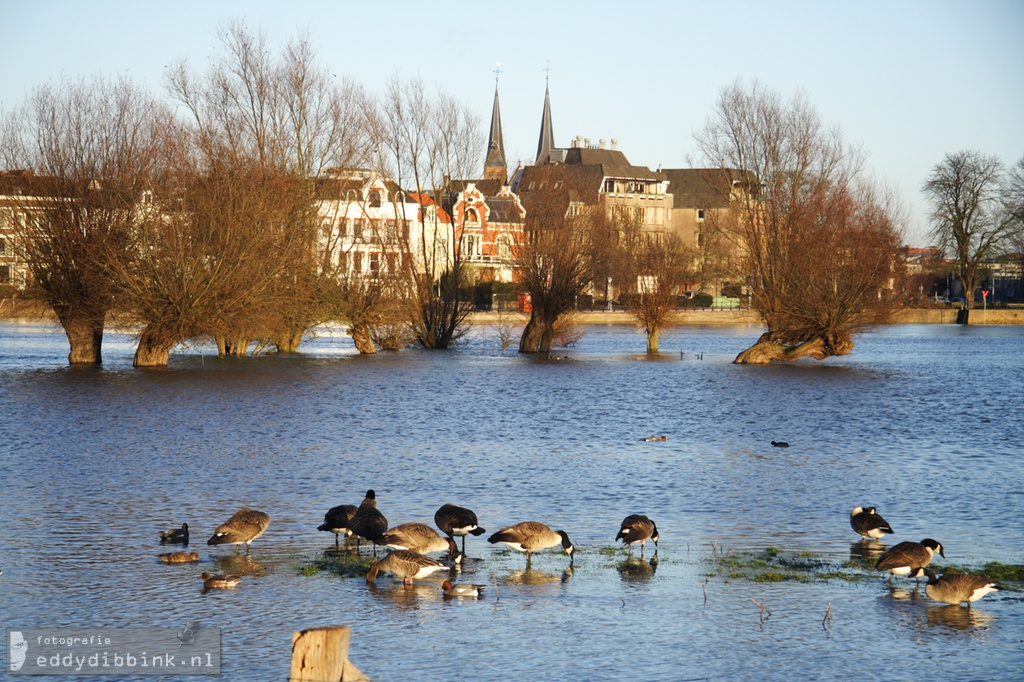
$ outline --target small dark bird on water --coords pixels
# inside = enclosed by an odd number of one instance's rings
[[[783,448],[789,447],[789,443],[788,442],[780,441],[771,441],[771,445],[774,447],[778,447]]]
[[[189,528],[187,523],[182,523],[181,527],[160,532],[159,535],[161,543],[176,543],[187,544],[189,541]]]
[[[879,539],[886,535],[894,532],[890,525],[881,516],[876,513],[876,508],[872,506],[866,508],[859,506],[851,510],[850,521],[852,529],[864,538]]]

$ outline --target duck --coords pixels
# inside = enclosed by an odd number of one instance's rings
[[[446,564],[427,556],[409,550],[399,549],[390,552],[380,559],[374,561],[366,575],[366,582],[374,583],[379,572],[389,572],[403,579],[404,584],[411,585],[414,580],[424,578],[437,571],[449,568]]]
[[[444,580],[441,585],[443,596],[447,598],[479,598],[485,586],[483,585],[462,583],[460,584],[452,584],[449,580]]]
[[[648,436],[641,439],[645,442],[654,442],[667,441],[668,439],[667,435],[656,435],[652,436]]]
[[[190,553],[180,552],[174,552],[157,555],[161,562],[174,564],[195,562],[199,561],[199,555],[195,552]]]
[[[447,550],[453,560],[458,551],[456,545],[451,538],[441,536],[432,528],[423,523],[412,522],[402,524],[387,530],[380,543],[395,549],[406,549],[422,554]]]
[[[318,531],[331,532],[335,534],[335,549],[339,548],[339,536],[344,533],[348,538],[353,534],[350,525],[351,521],[357,510],[356,505],[338,505],[328,510],[324,516],[324,522],[317,529]]]
[[[925,592],[930,599],[953,605],[958,605],[966,602],[969,609],[971,603],[980,599],[986,595],[999,590],[999,586],[993,581],[983,576],[962,573],[946,574],[939,578],[929,569],[918,566],[911,575],[916,578],[927,576],[928,581],[925,587]]]
[[[773,441],[775,440],[771,441],[771,446],[781,448],[785,448],[789,447],[789,443],[784,441]]]
[[[435,523],[439,529],[452,539],[456,536],[462,536],[462,553],[465,554],[465,543],[466,535],[480,536],[487,531],[478,525],[477,515],[470,509],[451,503],[446,503],[435,512],[434,519]]]
[[[159,532],[159,536],[161,543],[178,543],[187,544],[189,541],[189,528],[187,523],[182,523],[181,527],[167,530]]]
[[[228,589],[235,588],[241,582],[241,578],[237,576],[224,574],[218,574],[212,575],[207,572],[203,572],[202,577],[204,584],[204,589]]]
[[[866,508],[858,506],[851,511],[850,518],[850,522],[852,529],[864,539],[879,539],[886,535],[894,532],[889,523],[876,513],[876,508],[872,506]]]
[[[875,567],[878,571],[889,570],[889,581],[895,575],[908,576],[917,569],[926,567],[931,561],[936,552],[944,558],[943,545],[932,538],[925,538],[918,542],[902,542],[888,549],[879,559]],[[920,578],[919,574],[914,576]]]
[[[492,544],[502,543],[515,550],[525,552],[528,566],[534,551],[546,549],[561,544],[564,552],[570,556],[570,564],[574,561],[573,553],[575,548],[564,530],[554,531],[545,524],[534,521],[525,521],[501,529],[488,538],[488,542]]]
[[[376,495],[374,489],[369,489],[349,523],[349,527],[357,539],[357,553],[359,548],[359,539],[361,538],[373,543],[373,552],[376,557],[376,545],[380,544],[389,527],[386,517],[376,508]]]
[[[648,539],[652,540],[656,548],[659,540],[659,534],[655,523],[645,515],[633,514],[625,517],[614,540],[620,540],[629,547],[631,553],[634,544],[640,543],[641,549],[641,556],[643,558],[644,544]]]
[[[237,552],[239,544],[245,544],[248,554],[251,542],[261,536],[269,526],[270,518],[266,513],[252,509],[244,508],[236,513],[224,523],[217,527],[207,543],[209,545],[234,544]]]

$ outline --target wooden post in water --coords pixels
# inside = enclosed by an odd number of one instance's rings
[[[333,626],[293,632],[291,666],[289,682],[369,682],[369,679],[350,662],[347,657],[350,637],[350,628],[346,626]]]

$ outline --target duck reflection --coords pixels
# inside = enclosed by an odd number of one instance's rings
[[[400,610],[418,610],[425,601],[440,601],[442,594],[437,584],[431,582],[408,585],[401,582],[379,585],[374,582],[366,582],[367,588],[371,594],[386,601]]]
[[[659,561],[657,551],[649,560],[631,557],[621,562],[616,566],[622,580],[628,582],[642,582],[651,579],[655,574]]]
[[[862,559],[875,559],[881,556],[888,549],[887,545],[875,539],[863,539],[857,542],[851,543],[850,548],[850,557],[855,560]]]
[[[945,605],[943,606],[929,606],[926,610],[927,621],[929,626],[943,627],[952,630],[966,631],[984,629],[991,625],[994,616],[979,609],[973,608],[969,609],[958,605]]]
[[[223,573],[229,573],[238,576],[256,576],[265,574],[265,570],[261,563],[250,555],[246,554],[230,554],[213,557],[218,572]]]
[[[514,571],[508,575],[504,582],[510,585],[541,585],[567,582],[573,573],[573,568],[571,564],[560,574],[551,573],[535,570],[530,566],[525,569]]]

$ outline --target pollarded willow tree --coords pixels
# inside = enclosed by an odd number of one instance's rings
[[[102,342],[106,318],[117,302],[120,284],[109,259],[122,257],[132,251],[131,234],[140,219],[136,206],[149,186],[162,137],[158,122],[168,117],[167,109],[124,77],[112,82],[99,77],[86,81],[63,81],[37,88],[26,104],[5,120],[2,158],[8,168],[26,169],[19,181],[27,184],[24,193],[11,195],[24,201],[13,227],[33,278],[64,329],[70,345],[70,364],[101,364]]]
[[[734,203],[743,252],[743,266],[752,306],[768,328],[755,344],[735,358],[739,364],[759,364],[809,357],[818,359],[850,353],[854,334],[890,320],[896,306],[897,279],[900,275],[897,258],[904,212],[893,193],[880,190],[863,172],[861,155],[845,144],[837,130],[826,127],[804,96],[798,95],[788,102],[756,83],[748,89],[738,82],[722,91],[714,113],[696,139],[707,161],[720,167],[746,170],[759,180],[756,185],[734,188],[738,196]]]

